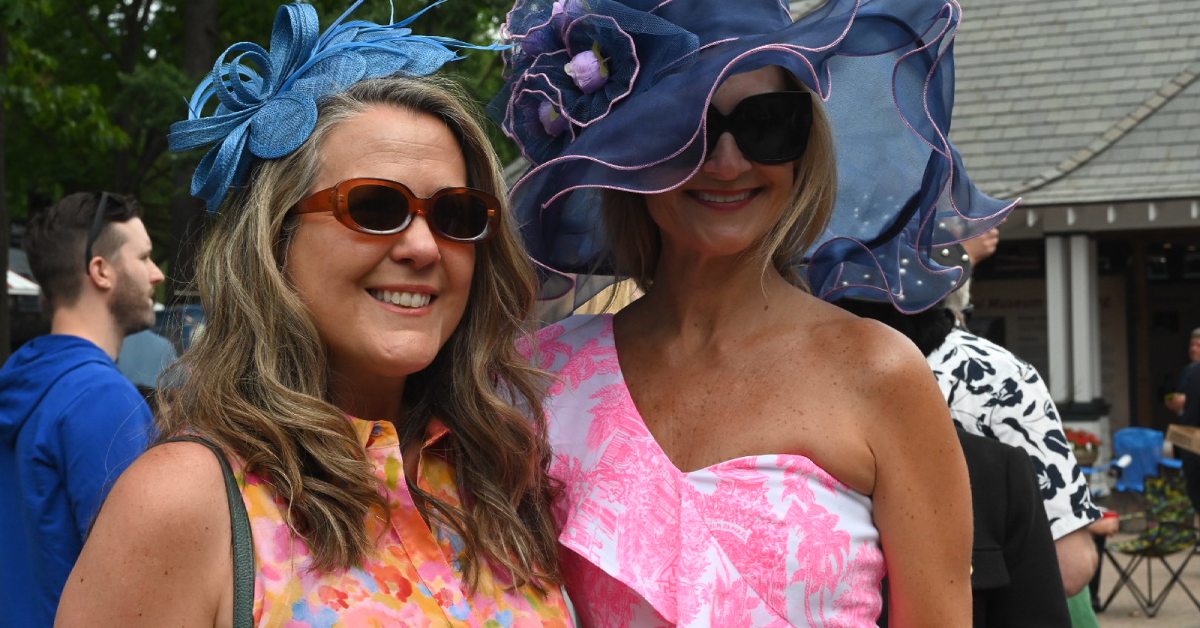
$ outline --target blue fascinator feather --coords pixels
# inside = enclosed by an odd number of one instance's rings
[[[396,75],[425,76],[434,73],[446,63],[460,58],[455,49],[504,50],[504,45],[479,46],[444,37],[415,35],[408,26],[425,12],[447,0],[438,1],[406,19],[386,25],[346,19],[364,0],[358,0],[321,35],[316,10],[311,5],[295,2],[280,7],[275,18],[269,51],[254,42],[235,43],[218,56],[211,73],[198,85],[189,103],[189,119],[173,123],[167,138],[171,151],[184,151],[213,144],[198,166],[191,184],[191,194],[206,201],[208,211],[216,211],[232,187],[244,184],[254,158],[277,159],[292,153],[306,141],[315,127],[319,99],[342,91],[362,80]],[[211,113],[205,115],[204,110],[215,105]]]

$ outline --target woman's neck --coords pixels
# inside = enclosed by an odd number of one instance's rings
[[[331,369],[330,380],[330,395],[332,403],[348,415],[358,418],[374,420],[389,420],[399,425],[403,419],[403,397],[405,378],[382,377],[374,374],[357,372],[351,373],[343,369]]]
[[[637,308],[630,312],[638,321],[638,326],[650,324],[657,328],[654,333],[706,341],[754,332],[751,328],[770,321],[797,288],[789,284],[775,268],[769,265],[764,272],[759,261],[747,255],[724,258],[691,259],[681,256],[664,256],[660,260],[653,283],[645,296],[636,302]]]

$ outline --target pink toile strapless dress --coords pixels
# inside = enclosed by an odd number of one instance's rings
[[[568,591],[585,626],[874,626],[882,605],[880,586],[885,571],[870,498],[850,489],[804,456],[787,454],[747,456],[686,473],[677,469],[654,440],[633,403],[619,366],[611,315],[573,317],[538,332],[537,362],[556,375],[546,407],[554,456],[551,472],[565,487],[555,507]]]

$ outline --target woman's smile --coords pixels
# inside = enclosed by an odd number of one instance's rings
[[[366,291],[371,297],[382,304],[391,311],[412,315],[427,314],[430,310],[433,302],[436,298],[436,293],[433,288],[421,286],[397,286],[385,288],[370,288]]]
[[[733,211],[743,208],[761,193],[763,188],[748,188],[736,190],[717,190],[713,189],[699,190],[685,190],[685,194],[700,204],[719,211]]]

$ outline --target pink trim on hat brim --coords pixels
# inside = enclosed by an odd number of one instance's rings
[[[557,105],[559,112],[563,110],[561,98],[561,92],[551,84],[551,88],[559,95],[557,100],[552,96],[544,91],[539,89],[521,89],[519,94],[539,94],[544,97],[553,104]],[[516,123],[515,120],[510,121],[506,114],[507,129],[515,144],[517,144],[522,154],[527,161],[534,162],[533,158],[529,155],[524,142],[518,139],[516,134],[513,130]],[[576,132],[569,124],[566,130],[570,134],[572,142],[576,137]],[[510,100],[516,102],[518,93],[514,92],[514,97]],[[543,76],[539,74],[534,76]]]
[[[522,78],[514,87],[513,94],[522,93],[543,93],[562,109],[562,94],[560,89],[554,85],[549,76],[541,72],[531,73],[527,73],[523,74]],[[542,78],[549,87],[555,94],[556,98],[550,98],[549,94],[545,94],[542,90],[525,87],[533,78]],[[515,108],[516,97],[510,97],[505,112],[504,123],[508,125],[513,118],[513,112]],[[555,53],[546,53],[549,54],[556,54],[562,50]]]
[[[528,3],[524,0],[516,0],[513,6],[505,15],[504,25],[510,24],[512,21],[512,15],[523,9],[523,7]],[[535,28],[548,24],[551,20],[549,17],[546,21],[540,24],[525,30],[527,33]]]
[[[650,9],[650,10],[646,12],[652,14],[659,9],[667,5],[671,4],[674,0],[664,0],[654,7]]]
[[[863,288],[877,291],[888,296],[889,300],[905,312],[915,312],[902,307],[904,298],[904,282],[899,282],[899,292],[893,292],[893,287],[888,274],[882,266],[875,251],[864,245],[860,240],[847,236],[839,236],[819,245],[818,251],[831,243],[839,241],[849,242],[866,253],[870,261],[881,280],[883,286],[876,286],[843,280],[844,263],[838,267],[837,273],[832,282],[835,288],[816,295],[824,299],[853,288]],[[940,276],[953,272],[956,267],[946,267],[937,269],[926,263],[925,258],[917,252],[928,246],[941,246],[958,243],[969,237],[943,243],[929,243],[915,242],[913,248],[913,257],[918,265],[929,274]],[[1023,200],[1018,198],[991,215],[977,220],[995,219],[996,216],[1010,211]],[[922,223],[922,233],[930,220],[936,218],[936,212],[930,212]],[[845,281],[846,285],[837,285]]]
[[[549,28],[553,28],[552,24],[552,16],[545,21],[530,27],[523,33],[519,35],[509,34],[511,39],[515,41],[523,41],[528,38],[530,33],[549,27]],[[549,54],[547,53],[540,53],[534,57],[535,59],[543,54]],[[507,28],[508,19],[502,24]],[[550,53],[559,52],[557,51],[550,51]],[[512,11],[508,14],[511,15]]]
[[[640,72],[641,64],[637,56],[637,47],[632,37],[623,29],[619,25],[615,19],[610,16],[588,14],[571,22],[563,36],[564,42],[569,42],[571,30],[583,20],[591,18],[609,21],[615,26],[617,31],[628,40],[635,62],[634,72],[625,91],[610,101],[604,113],[590,121],[586,123],[580,122],[569,116],[564,110],[563,115],[572,123],[585,128],[606,117],[611,111],[614,105],[627,97],[632,91]],[[571,49],[568,47],[568,55]]]
[[[950,45],[942,46],[926,77],[922,91],[922,108],[931,127],[935,132],[940,145],[929,141],[914,127],[897,104],[896,109],[898,116],[911,131],[918,138],[933,151],[941,156],[949,162],[949,175],[939,194],[945,194],[949,202],[949,206],[960,219],[973,222],[987,221],[993,219],[999,212],[986,216],[973,218],[964,214],[958,207],[953,195],[948,192],[952,188],[956,174],[956,169],[949,141],[942,129],[934,121],[933,116],[929,109],[929,87],[932,81],[932,76],[948,52]],[[940,46],[948,40],[952,44],[962,17],[961,5],[955,0],[949,0],[938,13],[936,17],[945,19],[945,24],[934,37],[927,36],[931,29],[922,34],[923,39],[928,42],[923,46],[901,56],[897,61],[893,70],[893,77],[897,74],[899,68],[910,56],[923,52],[936,45]],[[893,104],[899,100],[895,90],[896,82],[893,78]],[[936,215],[936,211],[927,215],[926,220],[932,220]],[[1008,211],[1017,204],[1018,201],[999,211]],[[929,243],[930,247],[950,243]]]
[[[622,165],[616,164],[585,155],[566,155],[555,158],[534,167],[513,186],[514,193],[531,178],[535,176],[545,169],[569,161],[586,161],[599,164],[616,171],[626,171],[641,170],[656,166],[675,158],[690,148],[701,134],[705,132],[706,112],[701,115],[699,126],[692,136],[675,152],[655,161],[632,165]],[[731,67],[748,57],[766,51],[773,51],[791,54],[799,59],[809,68],[815,84],[821,85],[812,63],[792,46],[781,44],[768,44],[744,52],[728,62],[718,74],[704,102],[705,110],[716,91],[728,75]],[[704,163],[703,158],[684,178],[677,183],[656,190],[641,190],[609,185],[576,185],[562,189],[541,204],[542,210],[546,209],[564,195],[585,188],[607,189],[645,194],[655,194],[667,192],[678,188],[694,177]],[[824,101],[828,96],[818,94]],[[841,36],[845,37],[845,30]]]
[[[820,52],[836,46],[847,36],[855,21],[861,5],[861,0],[857,0],[843,30],[833,41],[816,49],[793,44],[775,43],[762,46],[746,51],[729,62],[718,75],[705,101],[705,109],[711,101],[716,89],[725,78],[731,66],[749,56],[764,51],[773,50],[791,53],[800,59],[810,70],[813,81],[818,87],[817,94],[823,101],[828,100],[832,87],[828,74],[823,84],[811,63],[800,51]],[[534,166],[513,187],[513,192],[544,169],[561,162],[582,160],[597,163],[618,171],[639,170],[655,166],[675,158],[689,148],[695,141],[701,129],[705,127],[706,113],[701,115],[700,126],[695,134],[675,152],[656,161],[630,166],[623,166],[584,155],[564,155]],[[659,190],[643,191],[603,185],[583,185],[573,186],[560,191],[542,204],[543,211],[565,194],[586,188],[609,189],[647,194],[662,193],[678,188],[692,178],[703,164],[703,159],[681,182]],[[729,38],[707,44],[691,54],[697,54],[705,49],[739,39]],[[664,0],[656,9],[672,0]],[[510,108],[515,99],[510,98]]]
[[[530,255],[525,256],[536,266],[541,268],[547,272],[563,279],[568,282],[569,286],[566,290],[552,296],[540,296],[538,300],[547,301],[560,298],[577,287],[577,279],[574,275],[557,270],[539,261]]]

